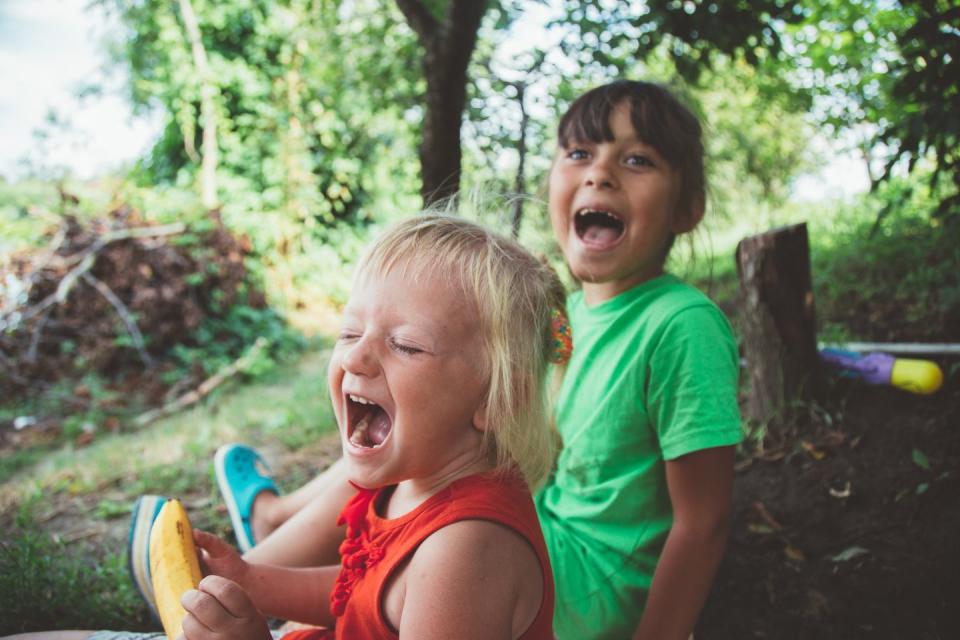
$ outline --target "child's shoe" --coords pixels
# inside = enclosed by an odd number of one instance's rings
[[[222,446],[217,450],[215,457],[215,468],[218,485],[229,513],[239,549],[244,553],[255,545],[251,523],[251,514],[255,498],[261,491],[269,491],[279,495],[279,490],[269,474],[269,469],[261,456],[253,449],[241,444],[234,443]]]
[[[166,501],[165,497],[154,495],[143,495],[137,499],[132,511],[128,537],[128,569],[133,581],[155,620],[160,621],[156,606],[150,571],[149,552],[150,533],[154,521],[160,510]]]

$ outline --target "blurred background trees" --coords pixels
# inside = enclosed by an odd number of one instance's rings
[[[373,228],[459,193],[460,206],[550,256],[552,249],[541,187],[552,160],[556,121],[571,100],[588,88],[618,77],[649,79],[673,85],[702,117],[707,133],[711,190],[708,240],[694,252],[708,259],[691,273],[731,273],[731,245],[745,233],[810,218],[816,251],[844,237],[861,247],[871,238],[924,238],[901,262],[928,275],[929,286],[911,286],[916,302],[900,308],[937,310],[938,318],[960,317],[960,289],[952,248],[960,212],[958,144],[960,101],[960,10],[951,0],[650,0],[646,2],[529,0],[95,0],[88,10],[108,12],[118,26],[108,40],[112,67],[125,78],[125,96],[136,111],[158,116],[163,125],[150,150],[110,183],[63,180],[43,187],[44,174],[0,186],[6,249],[39,244],[37,202],[50,211],[71,209],[73,201],[95,214],[124,202],[153,223],[204,221],[205,210],[215,207],[227,229],[248,239],[247,267],[273,309],[306,331],[329,330],[346,295],[352,265]],[[817,182],[851,151],[859,158],[860,182],[871,185],[869,195],[842,184],[835,196]],[[889,282],[859,287],[862,298],[883,299]],[[826,301],[831,318],[852,317],[842,302]],[[921,248],[936,238],[945,239],[937,252]],[[890,255],[879,250],[853,252],[861,257]],[[221,340],[215,331],[203,339],[210,347]],[[249,344],[255,332],[233,328]],[[923,323],[919,317],[907,325],[914,334]]]
[[[129,98],[135,106],[162,112],[167,125],[150,154],[139,162],[134,174],[139,183],[191,185],[199,178],[205,117],[217,130],[219,202],[251,212],[278,212],[296,231],[372,219],[371,207],[388,183],[396,194],[419,192],[426,203],[456,193],[463,184],[495,183],[506,191],[537,184],[549,162],[552,127],[559,112],[582,90],[616,76],[651,78],[681,86],[710,127],[715,171],[738,185],[750,183],[760,201],[783,202],[793,178],[808,168],[810,132],[845,141],[861,155],[865,172],[874,183],[918,171],[941,196],[935,214],[944,218],[957,212],[957,133],[958,9],[947,0],[890,2],[821,0],[747,0],[740,2],[652,0],[647,3],[425,0],[247,0],[162,2],[158,0],[98,0],[98,5],[117,14],[124,29],[113,41],[113,60],[129,74]],[[209,70],[198,69],[183,7],[192,7]],[[550,16],[546,23],[519,33],[512,27],[534,7]],[[209,89],[207,116],[203,109],[205,86]]]

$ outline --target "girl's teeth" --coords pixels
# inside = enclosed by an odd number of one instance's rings
[[[351,394],[348,395],[351,400],[360,404],[368,405],[372,405],[376,403],[374,403],[362,397]]]

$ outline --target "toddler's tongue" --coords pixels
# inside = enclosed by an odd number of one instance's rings
[[[367,430],[367,437],[373,446],[379,445],[385,440],[391,429],[392,424],[388,415],[382,409],[378,409],[371,418]]]

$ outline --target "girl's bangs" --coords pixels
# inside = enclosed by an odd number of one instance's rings
[[[636,136],[644,143],[652,147],[672,166],[676,167],[682,162],[683,143],[674,138],[686,136],[685,129],[691,127],[689,122],[678,122],[679,116],[673,113],[680,105],[666,91],[653,84],[637,82],[616,82],[586,94],[573,103],[561,120],[558,129],[558,141],[562,149],[578,143],[591,142],[595,144],[612,141],[614,137],[610,125],[611,114],[619,106],[625,103],[629,105],[630,119]],[[694,123],[697,135],[699,135],[699,125]]]

